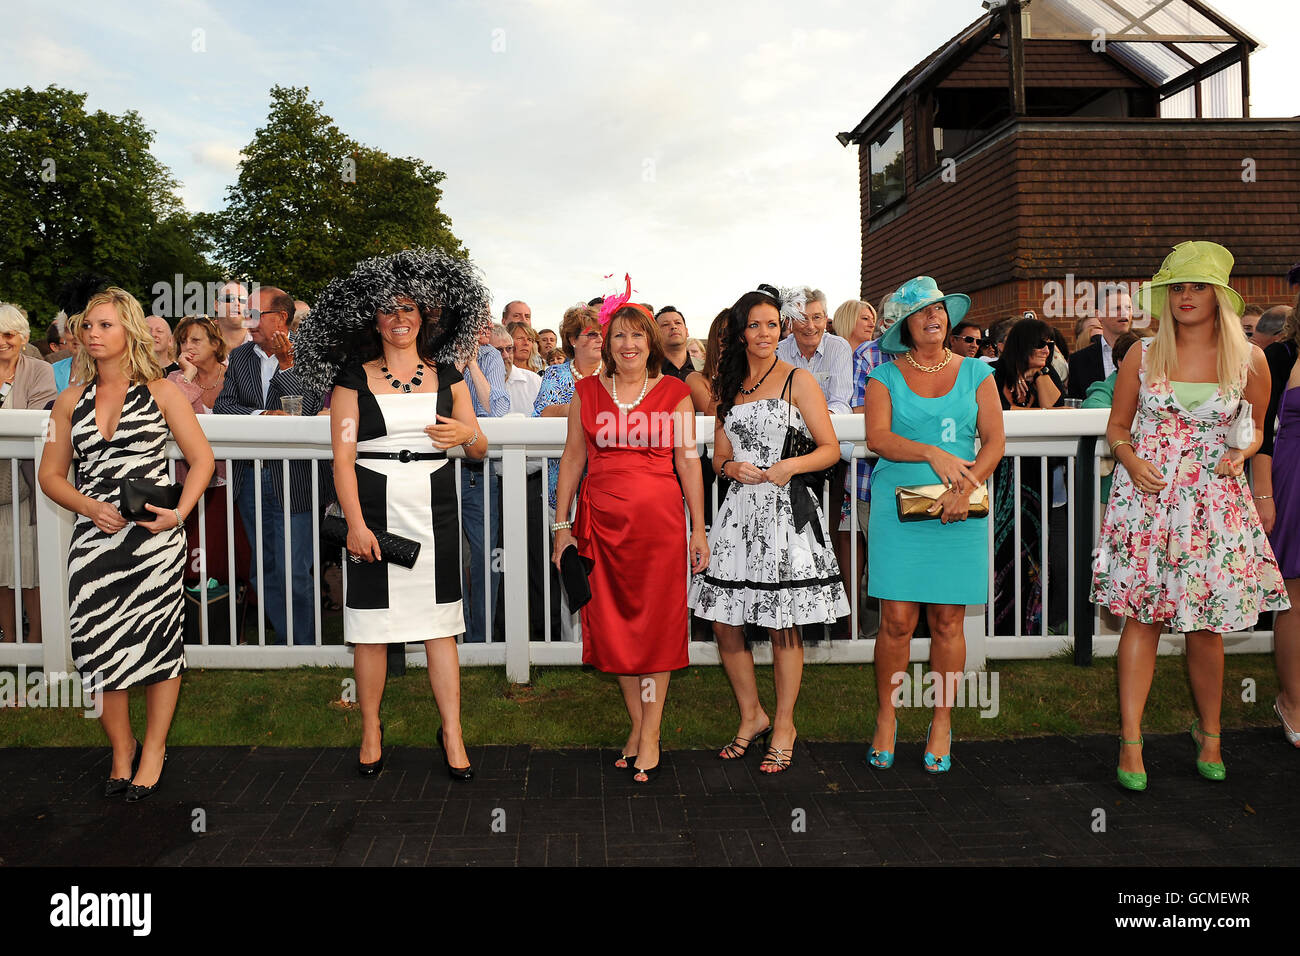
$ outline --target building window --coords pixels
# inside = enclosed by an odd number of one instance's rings
[[[905,190],[903,131],[903,123],[901,117],[870,144],[870,214],[874,214],[902,199]]]

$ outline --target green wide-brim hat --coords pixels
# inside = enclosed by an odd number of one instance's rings
[[[1207,241],[1188,241],[1177,244],[1149,283],[1144,283],[1138,292],[1137,306],[1152,317],[1158,319],[1163,315],[1167,297],[1167,286],[1177,283],[1204,283],[1218,286],[1226,292],[1239,317],[1244,309],[1244,299],[1228,285],[1234,258],[1229,250],[1219,244]]]
[[[965,317],[971,305],[970,297],[962,293],[945,294],[938,289],[936,281],[927,275],[907,280],[892,296],[899,308],[898,320],[880,338],[880,348],[884,351],[897,354],[906,352],[910,349],[902,343],[901,334],[908,317],[912,314],[940,302],[944,304],[950,320],[950,329],[960,323]]]

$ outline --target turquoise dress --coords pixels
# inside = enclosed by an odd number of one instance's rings
[[[894,493],[896,486],[935,484],[941,480],[927,462],[896,462],[881,458],[871,473],[871,507],[868,530],[869,596],[891,600],[964,605],[985,604],[988,599],[989,539],[988,517],[946,524],[937,519],[900,523]],[[964,460],[974,460],[978,418],[977,387],[994,372],[990,364],[963,357],[953,389],[937,398],[921,398],[911,390],[894,361],[875,368],[869,375],[889,389],[892,406],[891,430],[900,437],[936,446]]]

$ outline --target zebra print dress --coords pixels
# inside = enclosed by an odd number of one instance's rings
[[[183,579],[186,539],[181,528],[153,533],[132,522],[114,535],[101,531],[89,518],[78,516],[72,535],[68,566],[71,645],[75,663],[85,686],[110,691],[158,682],[179,676],[185,668],[183,650]],[[95,384],[86,389],[73,411],[71,439],[82,494],[119,505],[118,478],[168,480],[165,450],[170,430],[147,385],[133,385],[127,390],[118,427],[108,440],[102,436],[95,418]]]

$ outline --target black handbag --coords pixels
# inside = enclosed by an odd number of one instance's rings
[[[120,498],[119,513],[129,521],[153,521],[159,516],[144,506],[150,504],[165,510],[174,510],[178,508],[184,486],[173,483],[161,483],[145,479],[118,479]]]
[[[383,560],[408,569],[413,568],[418,558],[421,548],[420,542],[384,530],[372,531],[378,543]],[[321,530],[322,541],[327,545],[346,550],[347,546],[348,526],[345,518],[336,514],[327,514],[322,521]]]
[[[589,602],[592,597],[586,567],[575,545],[569,545],[560,556],[560,576],[566,595],[570,612],[575,612]]]
[[[826,483],[833,480],[836,465],[832,465],[821,471],[799,473],[790,478],[792,515],[796,530],[801,531],[811,522],[814,536],[820,544],[825,545],[817,507],[821,500]],[[787,399],[787,427],[781,455],[781,460],[810,454],[817,450],[817,444],[803,427],[795,427],[792,423],[793,405]],[[783,400],[791,387],[794,371],[792,369],[781,394]]]

